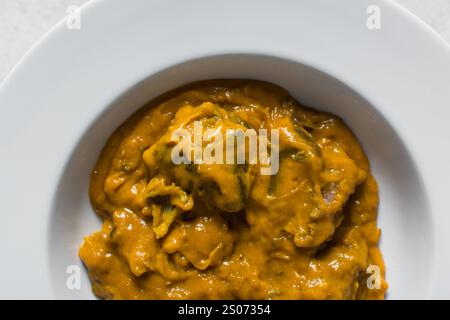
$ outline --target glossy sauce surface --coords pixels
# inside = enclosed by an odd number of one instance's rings
[[[114,132],[102,152],[91,177],[90,196],[94,209],[104,220],[102,230],[85,238],[80,249],[80,257],[88,269],[95,295],[108,299],[383,299],[387,286],[384,280],[384,264],[378,245],[380,231],[377,227],[378,192],[376,182],[370,173],[369,163],[358,142],[344,123],[338,117],[303,107],[281,88],[265,82],[245,80],[215,80],[192,84],[169,93],[147,104]],[[174,164],[171,160],[171,149],[174,144],[172,134],[178,127],[193,132],[194,121],[201,121],[203,128],[226,133],[226,129],[279,129],[279,172],[275,175],[261,175],[260,164],[249,163],[239,164]],[[370,264],[380,271],[380,279],[371,290],[367,285]]]

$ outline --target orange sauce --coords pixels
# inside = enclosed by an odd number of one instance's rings
[[[306,108],[293,99],[285,90],[269,83],[246,80],[215,80],[192,84],[169,93],[145,106],[115,131],[102,151],[91,177],[90,196],[93,208],[104,219],[102,230],[84,238],[79,254],[88,270],[94,292],[98,297],[108,299],[383,299],[387,286],[384,280],[384,264],[378,245],[380,231],[377,226],[378,190],[362,148],[348,127],[336,116]],[[201,121],[204,127],[224,131],[228,128],[279,129],[279,171],[274,175],[260,175],[260,164],[174,164],[170,157],[172,142],[169,134],[179,127],[191,129],[193,120]],[[372,275],[366,271],[371,264],[381,272],[376,286],[368,288]]]

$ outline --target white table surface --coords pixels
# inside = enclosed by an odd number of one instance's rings
[[[71,5],[82,5],[89,0],[0,0],[0,82],[32,45],[47,31],[67,14],[67,8]],[[450,0],[394,0],[418,16],[443,36],[446,40],[450,42]]]

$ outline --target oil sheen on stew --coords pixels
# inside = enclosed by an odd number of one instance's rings
[[[103,219],[102,230],[84,238],[79,253],[89,273],[94,293],[103,299],[383,299],[387,288],[384,278],[384,264],[378,245],[380,234],[377,224],[378,192],[376,182],[370,172],[368,160],[350,129],[338,117],[302,106],[284,90],[270,83],[250,80],[212,80],[192,84],[168,93],[144,106],[115,131],[104,148],[92,173],[90,185],[90,198],[94,209]],[[230,128],[279,129],[279,169],[276,175],[262,175],[259,164],[249,163],[248,159],[242,164],[174,164],[171,160],[172,132],[180,127],[192,131],[194,121],[201,121],[204,129],[215,129],[224,133]],[[380,279],[373,281],[367,267],[374,265],[380,272]]]

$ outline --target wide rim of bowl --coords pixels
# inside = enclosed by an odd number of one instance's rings
[[[0,160],[6,170],[0,190],[8,201],[4,206],[4,219],[8,227],[1,236],[3,256],[14,256],[0,266],[0,297],[29,297],[54,298],[49,278],[47,254],[48,226],[52,199],[68,157],[86,128],[108,105],[129,88],[154,73],[181,62],[205,56],[233,53],[272,55],[303,63],[339,79],[371,102],[394,126],[415,160],[427,191],[433,216],[435,265],[429,298],[444,298],[450,296],[446,283],[450,282],[450,254],[446,248],[450,238],[444,227],[449,223],[445,190],[449,174],[443,169],[450,159],[450,151],[442,148],[450,134],[450,126],[445,124],[450,112],[445,108],[450,100],[450,49],[444,40],[418,19],[396,4],[385,0],[349,0],[338,3],[332,0],[304,1],[285,1],[281,10],[275,1],[256,1],[236,2],[237,12],[230,2],[200,0],[189,4],[172,1],[135,0],[132,6],[119,0],[99,0],[88,2],[82,9],[82,28],[76,31],[67,29],[63,20],[34,46],[7,77],[0,87],[0,107],[7,116],[0,119],[0,144],[7,155]],[[370,5],[378,5],[382,11],[383,27],[375,32],[365,27],[366,8]],[[171,24],[165,18],[170,12]],[[223,15],[213,15],[219,9]],[[19,280],[23,274],[28,274],[25,279]]]

